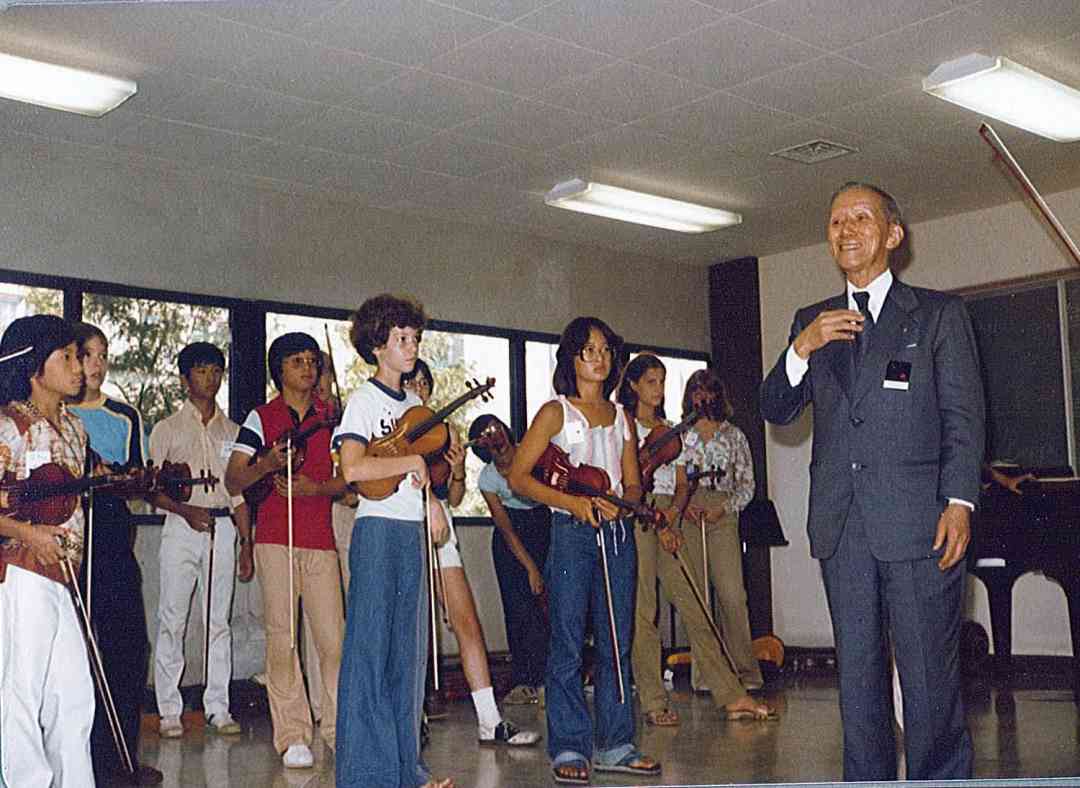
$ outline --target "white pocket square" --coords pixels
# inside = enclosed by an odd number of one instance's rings
[[[908,344],[904,347],[909,348],[914,348],[918,346],[918,345],[917,341],[913,343]]]

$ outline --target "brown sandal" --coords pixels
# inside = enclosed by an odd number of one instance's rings
[[[651,726],[662,727],[670,727],[677,726],[681,723],[678,714],[673,710],[669,708],[664,708],[647,712],[645,716],[646,723]]]

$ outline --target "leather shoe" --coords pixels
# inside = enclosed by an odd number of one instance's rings
[[[134,773],[123,771],[115,773],[108,779],[102,783],[109,786],[149,786],[158,785],[163,782],[163,773],[155,768],[145,765],[138,765]]]

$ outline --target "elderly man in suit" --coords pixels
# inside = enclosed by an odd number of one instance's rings
[[[889,642],[893,647],[903,690],[907,779],[967,778],[971,773],[973,754],[960,695],[958,643],[965,583],[962,559],[970,539],[970,514],[977,499],[984,442],[984,403],[977,352],[970,321],[960,298],[903,284],[889,270],[889,256],[905,239],[898,203],[883,190],[867,184],[847,183],[832,198],[827,230],[829,250],[846,280],[846,293],[799,310],[794,318],[790,344],[761,386],[762,415],[773,424],[790,424],[810,402],[815,406],[808,527],[812,555],[820,560],[837,647],[844,740],[844,779],[852,782],[896,778],[896,756],[890,704]]]

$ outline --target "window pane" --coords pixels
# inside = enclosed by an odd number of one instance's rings
[[[664,356],[658,356],[665,366],[666,370],[665,387],[665,398],[664,402],[666,417],[675,424],[683,419],[682,401],[687,380],[695,372],[707,367],[706,361]]]
[[[83,297],[83,320],[99,327],[109,339],[109,372],[103,391],[109,396],[129,404],[142,415],[147,431],[159,420],[176,411],[185,397],[179,378],[177,359],[180,350],[190,342],[205,341],[215,344],[228,359],[230,336],[227,309],[156,300],[110,296],[87,293]],[[219,406],[228,411],[228,379],[227,375],[217,399]]]
[[[492,400],[485,402],[478,398],[472,399],[447,419],[464,440],[472,420],[484,413],[494,414],[506,424],[510,423],[509,340],[481,335],[424,330],[420,356],[431,366],[435,379],[435,389],[429,405],[436,410],[466,392],[466,380],[484,383],[488,377],[494,377],[496,382],[491,392]],[[466,461],[467,481],[465,499],[454,511],[457,516],[489,516],[488,509],[476,487],[477,479],[484,464],[469,450]]]
[[[63,315],[63,294],[60,290],[32,287],[0,282],[0,333],[15,319],[29,315],[42,314]]]
[[[280,313],[268,313],[266,326],[267,348],[277,337],[290,332],[304,332],[313,337],[322,349],[326,350],[326,336],[329,331],[332,356],[337,373],[343,404],[347,401],[350,394],[356,387],[374,373],[374,368],[363,361],[354,350],[349,338],[350,321]],[[272,399],[278,393],[268,373],[266,399]]]
[[[527,421],[526,428],[530,425],[537,412],[544,403],[556,396],[552,387],[552,377],[556,367],[556,354],[559,344],[553,343],[527,341],[525,345],[526,387],[526,403]]]

